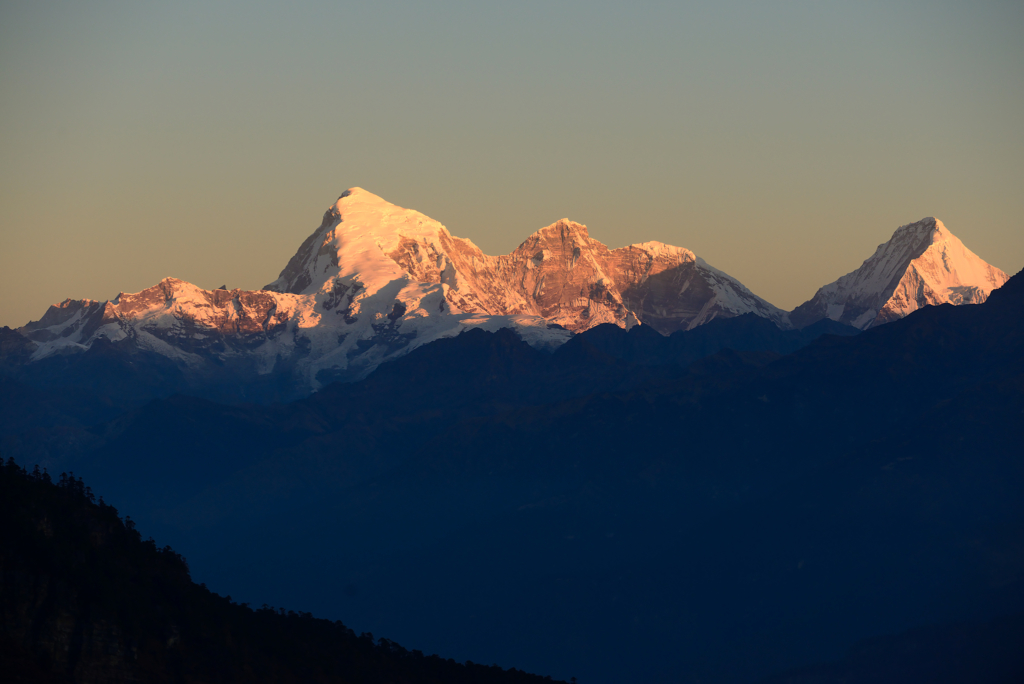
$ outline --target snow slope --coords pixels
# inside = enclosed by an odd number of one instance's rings
[[[924,306],[945,303],[958,304],[974,304],[984,302],[990,293],[1008,280],[1007,274],[987,263],[972,252],[937,219],[930,217],[898,228],[889,241],[878,246],[877,251],[856,270],[819,289],[812,299],[796,308],[790,315],[791,322],[797,329],[826,318],[864,329],[901,318]]]

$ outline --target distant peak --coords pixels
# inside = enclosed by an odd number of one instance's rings
[[[376,196],[362,188],[357,186],[346,189],[339,197],[339,200],[349,197],[357,197],[363,195],[370,195],[376,197]]]
[[[588,235],[588,230],[586,225],[575,222],[567,218],[562,218],[549,226],[548,226],[541,230],[572,230],[580,232],[585,235]]]
[[[814,320],[828,318],[863,329],[901,318],[922,307],[945,303],[958,304],[977,304],[983,302],[994,288],[998,288],[1006,279],[1005,273],[983,260],[971,251],[936,217],[928,217],[898,227],[888,241],[879,245],[874,254],[863,262],[861,267],[820,288],[813,298],[793,311],[789,319],[798,327],[803,327]]]
[[[335,205],[339,206],[353,204],[391,204],[382,198],[360,187],[356,186],[345,190],[339,197]]]
[[[548,238],[556,236],[561,237],[568,235],[575,234],[589,239],[589,234],[586,226],[575,222],[567,218],[563,218],[534,232],[527,241],[534,238]]]
[[[893,234],[893,239],[909,237],[916,237],[921,238],[930,237],[934,239],[937,236],[947,236],[951,234],[942,222],[938,219],[934,217],[927,217],[918,221],[900,226]]]

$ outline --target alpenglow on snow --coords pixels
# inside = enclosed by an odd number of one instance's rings
[[[197,380],[227,373],[238,383],[254,377],[281,377],[293,396],[300,396],[333,381],[362,379],[378,365],[432,341],[474,327],[492,330],[511,327],[532,346],[554,348],[576,333],[606,322],[627,328],[640,322],[664,334],[693,328],[714,319],[754,313],[783,328],[803,326],[826,317],[866,328],[901,316],[928,303],[977,303],[1007,279],[1004,273],[980,260],[933,218],[902,227],[860,269],[819,290],[815,298],[788,314],[753,294],[736,279],[712,267],[687,249],[649,241],[612,250],[589,236],[587,227],[564,218],[531,234],[512,254],[488,256],[468,239],[455,237],[441,224],[416,211],[398,207],[361,188],[345,191],[275,280],[261,290],[207,290],[171,277],[139,293],[121,293],[111,301],[67,300],[17,331],[33,343],[32,360],[85,351],[100,339],[167,358]]]
[[[948,303],[956,305],[983,303],[992,291],[1005,283],[1010,276],[984,261],[972,252],[937,219],[931,217],[899,227],[889,241],[878,246],[877,251],[856,270],[819,289],[813,298],[796,308],[789,316],[794,327],[803,327],[824,318],[829,318],[861,329],[865,329],[901,318],[924,306]]]

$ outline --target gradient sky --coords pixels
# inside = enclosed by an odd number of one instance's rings
[[[1012,274],[1024,266],[1024,2],[891,2],[537,3],[139,2],[0,2],[0,325],[20,326],[63,298],[109,299],[173,276],[207,287],[257,288],[273,280],[343,189],[359,185],[397,204],[420,210],[492,254],[509,252],[536,229],[565,216],[588,225],[591,235],[612,247],[651,239],[684,246],[787,310],[812,296],[818,287],[855,268],[901,224],[936,215],[978,255]]]

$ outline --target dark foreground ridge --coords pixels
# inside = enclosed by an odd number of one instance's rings
[[[143,541],[128,516],[123,522],[114,508],[96,499],[80,478],[63,476],[55,484],[47,474],[30,474],[10,460],[0,467],[0,671],[5,683],[231,682],[466,683],[538,684],[552,679],[470,662],[463,664],[404,648],[387,639],[355,633],[341,623],[315,618],[310,614],[266,607],[254,610],[193,583],[185,560],[168,547],[158,548],[153,540]]]

